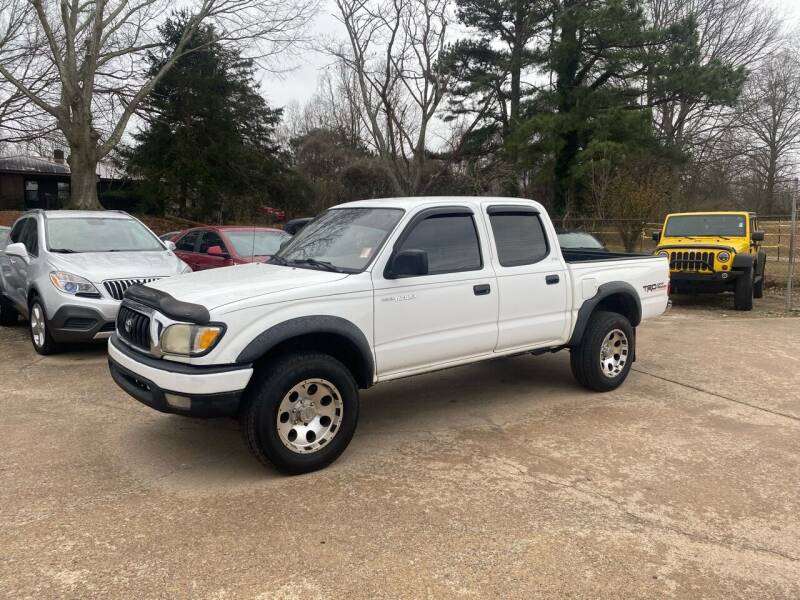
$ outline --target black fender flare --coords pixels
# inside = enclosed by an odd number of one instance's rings
[[[361,329],[349,320],[340,317],[328,315],[311,315],[287,320],[270,327],[257,336],[241,351],[236,360],[237,363],[253,363],[266,354],[277,345],[290,339],[311,334],[331,334],[339,336],[349,341],[357,351],[364,370],[361,378],[357,372],[354,375],[362,387],[368,387],[372,385],[375,372],[375,364],[371,346]]]
[[[631,324],[634,328],[641,322],[642,311],[640,298],[633,286],[625,282],[609,282],[599,286],[596,294],[591,298],[585,300],[578,312],[578,314],[573,332],[566,346],[571,347],[578,345],[582,340],[586,327],[591,316],[599,304],[605,299],[617,295],[621,296],[627,304],[632,317]]]
[[[735,254],[732,265],[732,269],[737,270],[743,270],[752,269],[754,264],[754,258],[752,254],[748,253],[743,253],[739,254]]]

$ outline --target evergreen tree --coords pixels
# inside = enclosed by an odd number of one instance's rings
[[[128,154],[130,170],[141,176],[152,208],[160,210],[176,210],[180,215],[217,220],[255,215],[262,205],[287,207],[298,194],[292,173],[285,168],[285,158],[275,142],[275,128],[281,118],[281,109],[271,109],[259,92],[255,83],[253,62],[234,50],[225,48],[216,42],[214,28],[208,26],[199,30],[189,41],[189,50],[159,82],[138,111],[146,126],[133,136],[137,144]],[[159,28],[165,47],[170,50],[180,39],[188,15],[180,13]],[[157,72],[164,58],[153,53],[150,57],[150,72]]]

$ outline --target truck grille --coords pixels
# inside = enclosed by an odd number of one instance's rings
[[[149,351],[151,346],[150,335],[150,319],[148,316],[133,310],[123,305],[120,308],[117,317],[116,328],[119,336],[129,343],[144,350]]]
[[[714,272],[714,253],[709,251],[670,251],[669,256],[670,270],[675,271],[683,271],[710,272]]]
[[[140,278],[128,279],[108,280],[104,281],[103,284],[108,293],[116,300],[122,300],[127,289],[134,284],[145,284],[162,278],[160,277],[152,277],[148,278]]]

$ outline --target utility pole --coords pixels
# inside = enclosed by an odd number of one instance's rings
[[[798,178],[795,178],[793,192],[791,200],[791,211],[790,234],[788,264],[788,274],[786,298],[786,312],[789,313],[792,311],[792,301],[794,268],[794,264],[796,251],[797,223],[798,189]]]

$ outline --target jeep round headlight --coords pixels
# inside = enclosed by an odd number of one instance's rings
[[[211,325],[207,326],[187,324],[175,324],[165,328],[160,337],[160,346],[163,353],[187,356],[194,356],[206,353],[212,349],[221,337],[224,331],[223,327],[218,325]]]
[[[730,253],[726,251],[722,251],[717,254],[717,257],[718,261],[723,262],[727,262],[730,258]]]
[[[668,256],[668,252],[665,250],[661,250],[656,253],[657,256],[661,256],[666,257]]]

